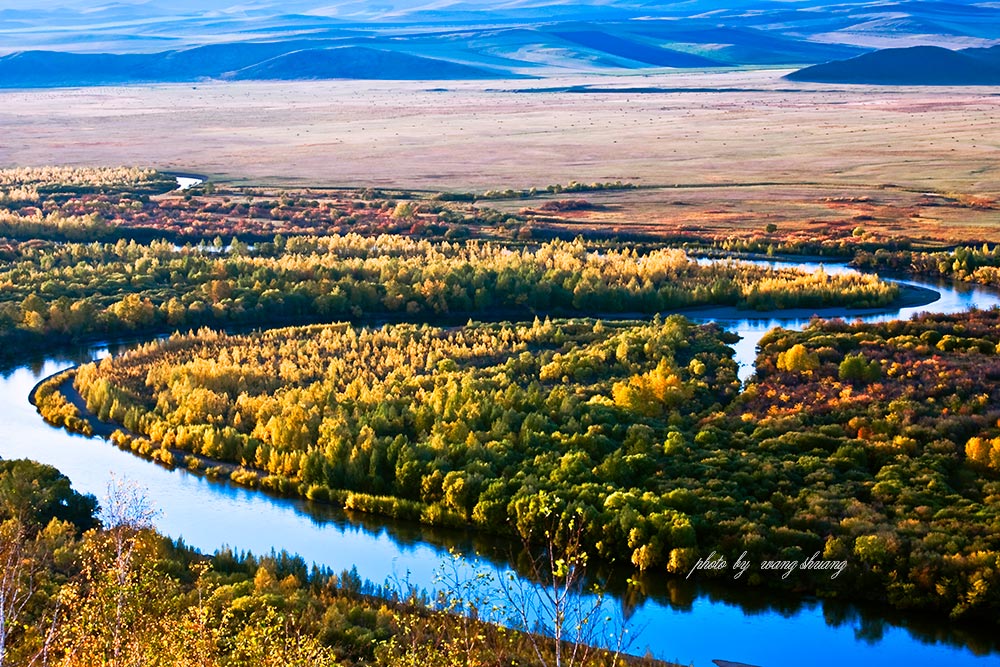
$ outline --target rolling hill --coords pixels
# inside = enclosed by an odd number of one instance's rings
[[[581,30],[554,33],[558,36],[593,50],[624,58],[655,67],[685,68],[706,67],[718,67],[724,63],[700,56],[651,45],[598,30]]]
[[[1000,46],[984,49],[972,49],[957,51],[931,46],[880,50],[849,59],[810,66],[789,74],[786,78],[795,81],[832,83],[890,85],[1000,85]]]
[[[493,70],[430,58],[357,46],[347,46],[327,49],[309,49],[287,53],[229,74],[224,78],[236,80],[309,80],[314,79],[437,80],[500,78],[513,75]]]
[[[521,78],[517,74],[438,59],[360,46],[339,46],[327,48],[294,42],[267,44],[230,44],[201,47],[184,51],[152,54],[77,54],[35,51],[13,54],[0,58],[0,87],[22,87],[27,88],[69,86],[115,85],[129,83],[201,81],[209,79],[234,80],[375,79],[417,79],[440,80],[496,78]]]
[[[233,0],[60,0],[58,9],[43,3],[27,8],[22,0],[0,0],[0,88],[194,81],[234,78],[462,78],[546,76],[567,73],[758,66],[800,66],[849,60],[880,48],[874,61],[862,60],[860,67],[880,82],[905,81],[913,55],[892,55],[891,48],[918,45],[964,50],[919,52],[919,70],[946,80],[948,71],[967,72],[969,61],[951,53],[978,58],[972,51],[1000,44],[1000,6],[988,0],[848,0],[834,4],[829,0],[688,0],[674,4],[639,0],[392,0],[380,4],[359,0],[261,0],[237,5]],[[837,73],[842,65],[830,64],[802,75],[852,81],[857,75]],[[992,81],[992,77],[972,72],[948,83]]]

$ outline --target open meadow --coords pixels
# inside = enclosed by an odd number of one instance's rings
[[[730,235],[776,225],[782,233],[798,229],[803,235],[849,233],[859,226],[885,237],[908,237],[938,242],[991,240],[1000,221],[996,200],[1000,185],[997,88],[987,87],[878,87],[795,83],[782,79],[783,69],[584,77],[522,81],[436,82],[355,81],[210,83],[0,92],[0,120],[7,131],[0,153],[0,165],[147,165],[166,170],[197,170],[220,182],[307,186],[389,187],[449,191],[542,187],[554,183],[621,180],[654,189],[603,194],[593,199],[602,209],[561,216],[580,223],[625,231]],[[515,201],[505,207],[516,211],[524,205]]]

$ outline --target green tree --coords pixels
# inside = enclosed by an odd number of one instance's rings
[[[393,219],[400,220],[409,220],[415,217],[415,210],[412,204],[408,202],[399,202],[395,207],[392,214]]]
[[[838,373],[839,378],[843,381],[855,383],[868,383],[876,381],[881,376],[881,369],[878,363],[874,360],[868,361],[863,354],[847,354],[839,366]]]

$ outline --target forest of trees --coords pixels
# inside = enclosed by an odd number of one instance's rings
[[[993,287],[1000,287],[1000,245],[986,243],[978,247],[960,246],[948,251],[930,252],[905,251],[880,249],[873,252],[859,252],[851,263],[860,269],[869,270],[888,270],[965,281]]]
[[[699,305],[732,305],[760,310],[799,307],[886,305],[898,296],[898,288],[873,276],[812,274],[725,262],[705,266],[690,260],[681,250],[664,249],[641,254],[627,248],[594,253],[581,242],[550,242],[534,248],[512,248],[497,243],[430,241],[385,235],[372,237],[348,236],[278,238],[250,249],[245,245],[178,248],[168,242],[64,243],[33,241],[0,247],[0,341],[7,350],[80,337],[170,330],[207,324],[224,325],[289,321],[351,319],[380,316],[425,320],[449,316],[526,318],[533,314],[651,313]]]
[[[903,607],[933,608],[957,616],[991,617],[1000,607],[1000,520],[996,500],[1000,495],[1000,312],[990,312],[869,325],[818,321],[803,332],[775,330],[763,340],[756,379],[740,394],[726,332],[676,317],[650,324],[589,321],[536,321],[533,326],[477,325],[452,329],[398,325],[373,330],[343,326],[295,328],[237,337],[205,331],[139,347],[123,356],[80,368],[76,381],[91,411],[125,425],[148,452],[169,449],[240,464],[232,478],[278,492],[337,502],[351,509],[449,525],[473,525],[482,530],[521,531],[537,527],[539,507],[586,517],[585,544],[594,554],[648,568],[687,572],[700,552],[748,553],[751,559],[803,560],[815,552],[853,564],[842,577],[797,579],[795,586],[828,594],[865,595]]]
[[[725,414],[708,426],[719,444],[710,461],[719,481],[706,499],[733,498],[716,506],[724,519],[714,526],[720,541],[732,541],[753,553],[770,552],[777,546],[789,554],[821,549],[826,557],[851,559],[845,589],[866,590],[898,607],[943,609],[954,616],[978,615],[995,620],[1000,604],[1000,473],[994,453],[1000,432],[1000,310],[948,316],[922,316],[914,320],[871,324],[818,321],[800,333],[776,329],[762,339],[756,377]],[[695,461],[676,461],[676,471],[691,471]],[[749,509],[740,498],[751,498]]]
[[[228,336],[207,331],[144,346],[119,359],[81,367],[75,380],[90,409],[101,418],[115,420],[159,445],[242,465],[232,476],[238,481],[320,500],[333,500],[349,508],[450,526],[472,523],[487,531],[535,528],[546,497],[557,498],[567,513],[582,507],[591,525],[586,544],[608,557],[627,553],[639,568],[667,565],[672,549],[693,546],[689,518],[665,505],[638,522],[658,528],[640,540],[630,524],[608,525],[619,514],[609,505],[620,492],[643,487],[656,477],[656,436],[668,422],[677,434],[735,395],[739,385],[727,341],[735,340],[712,326],[697,327],[678,317],[646,325],[537,321],[532,326],[481,325],[452,329],[405,325],[360,330],[344,325],[282,329],[244,336]]]
[[[133,167],[89,168],[46,166],[48,167],[0,169],[0,204],[8,207],[19,202],[38,202],[52,195],[77,196],[90,193],[126,193],[136,195],[165,192],[176,187],[176,180],[172,177],[154,170]]]
[[[612,243],[510,241],[525,220],[400,193],[170,193],[170,179],[149,170],[0,170],[0,271],[0,355],[23,357],[31,349],[79,339],[186,331],[42,383],[33,397],[47,421],[87,434],[106,430],[58,390],[69,377],[95,416],[122,426],[112,441],[145,456],[252,486],[374,514],[521,537],[544,534],[551,522],[580,522],[579,546],[600,561],[684,574],[711,550],[755,560],[845,559],[851,564],[841,576],[748,577],[750,582],[994,621],[1000,608],[1000,313],[993,311],[879,324],[816,321],[802,332],[774,330],[762,340],[755,379],[741,388],[731,346],[737,338],[718,327],[653,314],[696,306],[732,306],[749,310],[886,306],[899,297],[898,288],[871,275],[806,274],[725,261],[702,266],[677,249]],[[0,655],[27,656],[50,650],[66,665],[113,663],[127,652],[166,656],[179,641],[194,665],[294,664],[434,664],[449,642],[468,642],[470,627],[449,616],[368,597],[351,578],[311,572],[291,557],[197,556],[141,527],[97,526],[92,500],[77,498],[54,470],[0,461],[2,556],[31,564],[27,622],[0,636]],[[881,248],[848,230],[821,251],[858,253],[854,264],[999,285],[1000,253],[989,246],[928,253]],[[521,642],[499,632],[478,664],[539,663]],[[729,249],[771,250],[770,238],[727,241]],[[109,544],[135,555],[126,574],[108,556]],[[56,501],[34,496],[22,480],[35,475]],[[488,227],[492,240],[461,240]]]
[[[448,667],[462,665],[547,667],[558,664],[568,667],[662,666],[666,664],[578,645],[589,634],[573,632],[559,646],[549,637],[512,630],[459,613],[475,601],[476,590],[467,586],[444,588],[433,598],[420,591],[374,585],[361,580],[353,570],[337,574],[309,567],[302,559],[283,552],[260,556],[222,551],[208,557],[156,534],[149,523],[155,514],[136,487],[115,480],[100,503],[71,489],[69,480],[52,467],[25,460],[0,461],[0,666],[116,667],[196,665],[200,667],[350,667],[354,665]],[[573,659],[556,660],[558,647]]]
[[[229,240],[268,241],[277,234],[288,236],[358,233],[369,235],[389,233],[425,238],[512,237],[526,221],[522,216],[467,204],[447,203],[435,197],[421,197],[405,191],[347,190],[322,189],[293,191],[252,188],[219,188],[211,181],[179,192],[175,178],[152,170],[131,168],[79,169],[49,168],[0,170],[0,237],[22,240],[45,239],[57,241],[133,240],[143,242],[166,239],[176,243],[209,242],[220,236]]]

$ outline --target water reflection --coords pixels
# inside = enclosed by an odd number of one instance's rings
[[[435,571],[453,549],[479,556],[485,568],[516,568],[524,576],[514,544],[477,533],[436,528],[345,511],[305,501],[278,498],[220,481],[211,481],[183,470],[169,470],[120,451],[100,440],[90,440],[45,426],[26,399],[35,382],[67,366],[111,354],[136,341],[122,341],[116,344],[62,351],[0,371],[1,457],[30,458],[54,465],[69,476],[77,490],[102,496],[112,471],[143,484],[161,513],[156,526],[164,533],[206,552],[224,547],[264,554],[280,548],[337,571],[356,567],[360,577],[379,583],[394,577],[428,589],[434,587]],[[717,658],[775,667],[807,664],[819,666],[906,664],[1000,665],[1000,645],[990,630],[955,626],[936,618],[795,596],[746,586],[728,586],[608,569],[594,574],[607,581],[615,603],[641,633],[632,651],[707,667]],[[998,295],[976,287],[931,284],[941,295],[934,304],[863,317],[870,321],[894,319],[925,311],[958,312],[971,306],[990,307],[1000,304]],[[746,378],[760,337],[774,326],[802,327],[809,319],[784,319],[763,316],[719,321],[744,337],[735,347]],[[849,269],[826,264],[829,272]]]
[[[828,308],[818,310],[823,317],[842,317],[850,321],[859,320],[866,322],[885,322],[898,319],[909,319],[921,313],[955,314],[976,307],[984,310],[1000,306],[1000,294],[975,285],[941,281],[918,281],[884,273],[882,277],[902,285],[936,292],[938,297],[930,303],[924,305],[857,313]],[[735,358],[739,366],[739,378],[745,381],[752,377],[758,343],[767,332],[776,327],[799,330],[808,325],[811,317],[787,317],[773,316],[769,313],[753,316],[699,318],[695,313],[691,319],[701,322],[716,322],[741,336],[741,340],[732,346],[736,352]],[[838,262],[803,262],[768,260],[740,260],[748,263],[771,268],[794,268],[811,272],[821,268],[830,275],[858,273],[855,269]],[[719,260],[700,258],[699,264],[708,264]]]

